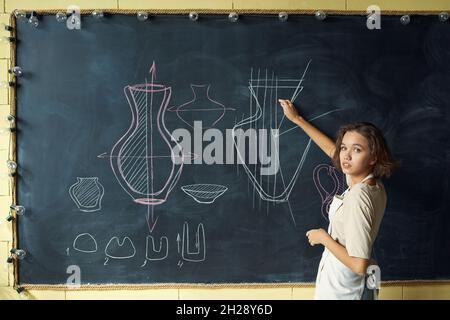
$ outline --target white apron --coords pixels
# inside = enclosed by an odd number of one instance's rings
[[[335,257],[329,250],[325,248],[320,261],[316,280],[315,299],[318,300],[360,300],[364,289],[365,281],[365,276],[361,276],[355,273]],[[332,203],[330,204],[329,215],[329,222],[328,232],[331,236],[331,230],[332,222],[339,207],[342,206],[344,195],[350,190],[348,189],[340,196],[334,196]],[[361,181],[361,183],[373,177],[373,174],[370,174]]]

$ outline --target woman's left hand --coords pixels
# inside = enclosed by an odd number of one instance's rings
[[[309,230],[306,234],[306,235],[311,246],[313,246],[317,244],[321,244],[323,245],[326,238],[327,237],[329,236],[327,232],[323,229],[319,228],[321,229],[315,229]]]

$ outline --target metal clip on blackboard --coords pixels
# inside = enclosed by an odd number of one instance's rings
[[[228,15],[228,19],[232,22],[237,22],[238,18],[239,20],[239,16],[236,12],[232,12]]]
[[[63,12],[60,12],[56,13],[55,17],[58,22],[62,23],[67,21],[67,14]]]
[[[11,204],[9,213],[6,219],[9,223],[10,222],[15,219],[15,215],[19,215],[20,216],[24,215],[25,211],[25,207],[24,206],[16,205],[12,205]]]
[[[28,19],[28,23],[34,27],[37,28],[39,24],[39,20],[37,14],[35,12],[31,12],[30,18]]]
[[[11,26],[4,23],[0,23],[1,28],[5,30],[6,31],[11,31],[9,32],[13,31],[13,28]]]
[[[8,44],[13,43],[15,42],[15,38],[11,37],[4,36],[0,38],[0,42],[6,44],[4,43]]]
[[[9,176],[15,176],[17,168],[17,163],[15,161],[11,160],[7,160],[7,162],[6,163],[9,170]]]
[[[10,134],[16,132],[15,121],[15,117],[11,115],[8,115],[5,119],[9,124],[9,126],[5,128],[0,128],[0,134]],[[7,86],[7,87],[10,86],[11,82],[9,84],[7,83],[0,83],[0,87]]]
[[[22,299],[27,298],[27,294],[25,290],[26,289],[22,287],[18,287],[17,286],[16,291]]]
[[[6,120],[11,124],[9,125],[14,126],[15,124],[15,117],[12,115],[7,115]],[[15,82],[10,81],[9,84],[10,86],[15,84],[13,83]]]
[[[24,215],[26,210],[24,206],[18,205],[11,205],[10,208],[10,210],[14,211],[17,215],[22,216]]]
[[[192,21],[197,21],[199,17],[198,13],[196,12],[190,12],[189,15],[189,19]]]
[[[13,81],[4,81],[0,82],[0,87],[4,89],[6,89],[14,86],[15,82]]]
[[[14,66],[14,67],[8,70],[8,72],[16,77],[19,77],[23,75],[23,71],[21,67],[17,66]]]
[[[288,19],[288,13],[286,12],[280,12],[278,15],[279,20],[282,22],[286,22]]]
[[[315,13],[315,17],[316,19],[321,21],[325,20],[327,16],[325,12],[323,11],[316,11]]]
[[[137,19],[140,21],[144,21],[148,20],[148,16],[149,17],[147,12],[143,11],[139,11],[138,13],[137,11]]]
[[[30,15],[28,19],[28,23],[33,26],[36,27],[39,25],[39,20],[36,12],[32,11],[31,13],[30,11]],[[15,18],[18,19],[27,19],[27,12],[20,10],[15,10],[14,13]]]
[[[14,257],[19,260],[23,260],[24,259],[26,255],[26,251],[21,249],[13,248],[10,251],[10,252],[13,256]]]
[[[15,18],[18,19],[25,19],[27,15],[25,11],[19,10],[15,10],[14,13]]]
[[[443,12],[439,13],[438,17],[441,22],[446,22],[449,18],[450,16],[448,12]]]
[[[99,10],[94,10],[91,15],[93,15],[91,16],[97,19],[100,19],[105,17],[105,13],[103,11]]]
[[[411,19],[409,15],[404,15],[400,17],[400,21],[402,25],[406,25],[410,23]]]

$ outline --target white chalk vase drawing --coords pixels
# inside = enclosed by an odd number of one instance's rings
[[[251,71],[248,88],[250,93],[250,116],[236,123],[231,131],[237,155],[241,162],[245,171],[260,199],[271,202],[278,203],[288,202],[290,194],[299,177],[311,145],[311,139],[303,139],[300,143],[299,133],[290,130],[295,126],[286,119],[279,105],[278,98],[287,98],[294,102],[303,90],[302,84],[309,66],[309,61],[300,77],[293,79],[280,78],[273,72],[259,69],[255,72]],[[255,159],[251,160],[249,155],[242,154],[239,147],[238,132],[241,130],[245,131],[254,129],[253,141],[259,140],[261,146],[258,151],[255,143],[249,142],[249,154],[253,155]],[[295,149],[300,151],[290,154],[284,153],[280,154],[279,150],[292,150],[292,140],[296,143]],[[267,132],[267,135],[257,136],[257,132]],[[256,164],[256,155],[258,155],[260,163]],[[276,168],[269,172],[268,168]],[[264,138],[270,135],[270,139]]]
[[[156,71],[155,62],[150,70],[151,81],[143,84],[127,85],[124,90],[132,115],[131,125],[127,131],[117,142],[113,147],[110,156],[110,162],[114,175],[121,186],[131,197],[136,203],[151,206],[164,203],[180,177],[185,159],[176,159],[177,156],[183,158],[182,148],[167,129],[165,123],[165,113],[171,97],[171,87],[155,83]]]
[[[193,128],[194,128],[194,121],[202,121],[203,128],[209,128],[214,126],[222,119],[226,112],[226,110],[235,110],[232,108],[227,108],[221,103],[210,97],[210,84],[200,84],[202,85],[191,84],[191,88],[193,95],[191,100],[179,106],[169,108],[168,111],[176,111],[177,115],[184,123]]]
[[[80,211],[87,212],[93,212],[101,210],[101,203],[104,193],[104,188],[100,182],[98,181],[98,177],[77,177],[77,182],[69,187],[69,194],[72,199],[78,207]]]

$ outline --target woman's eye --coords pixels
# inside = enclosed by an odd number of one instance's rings
[[[359,152],[362,151],[358,148],[355,148],[354,150],[355,152]]]
[[[341,151],[345,150],[345,147],[344,146],[341,146],[340,150],[343,150]]]

